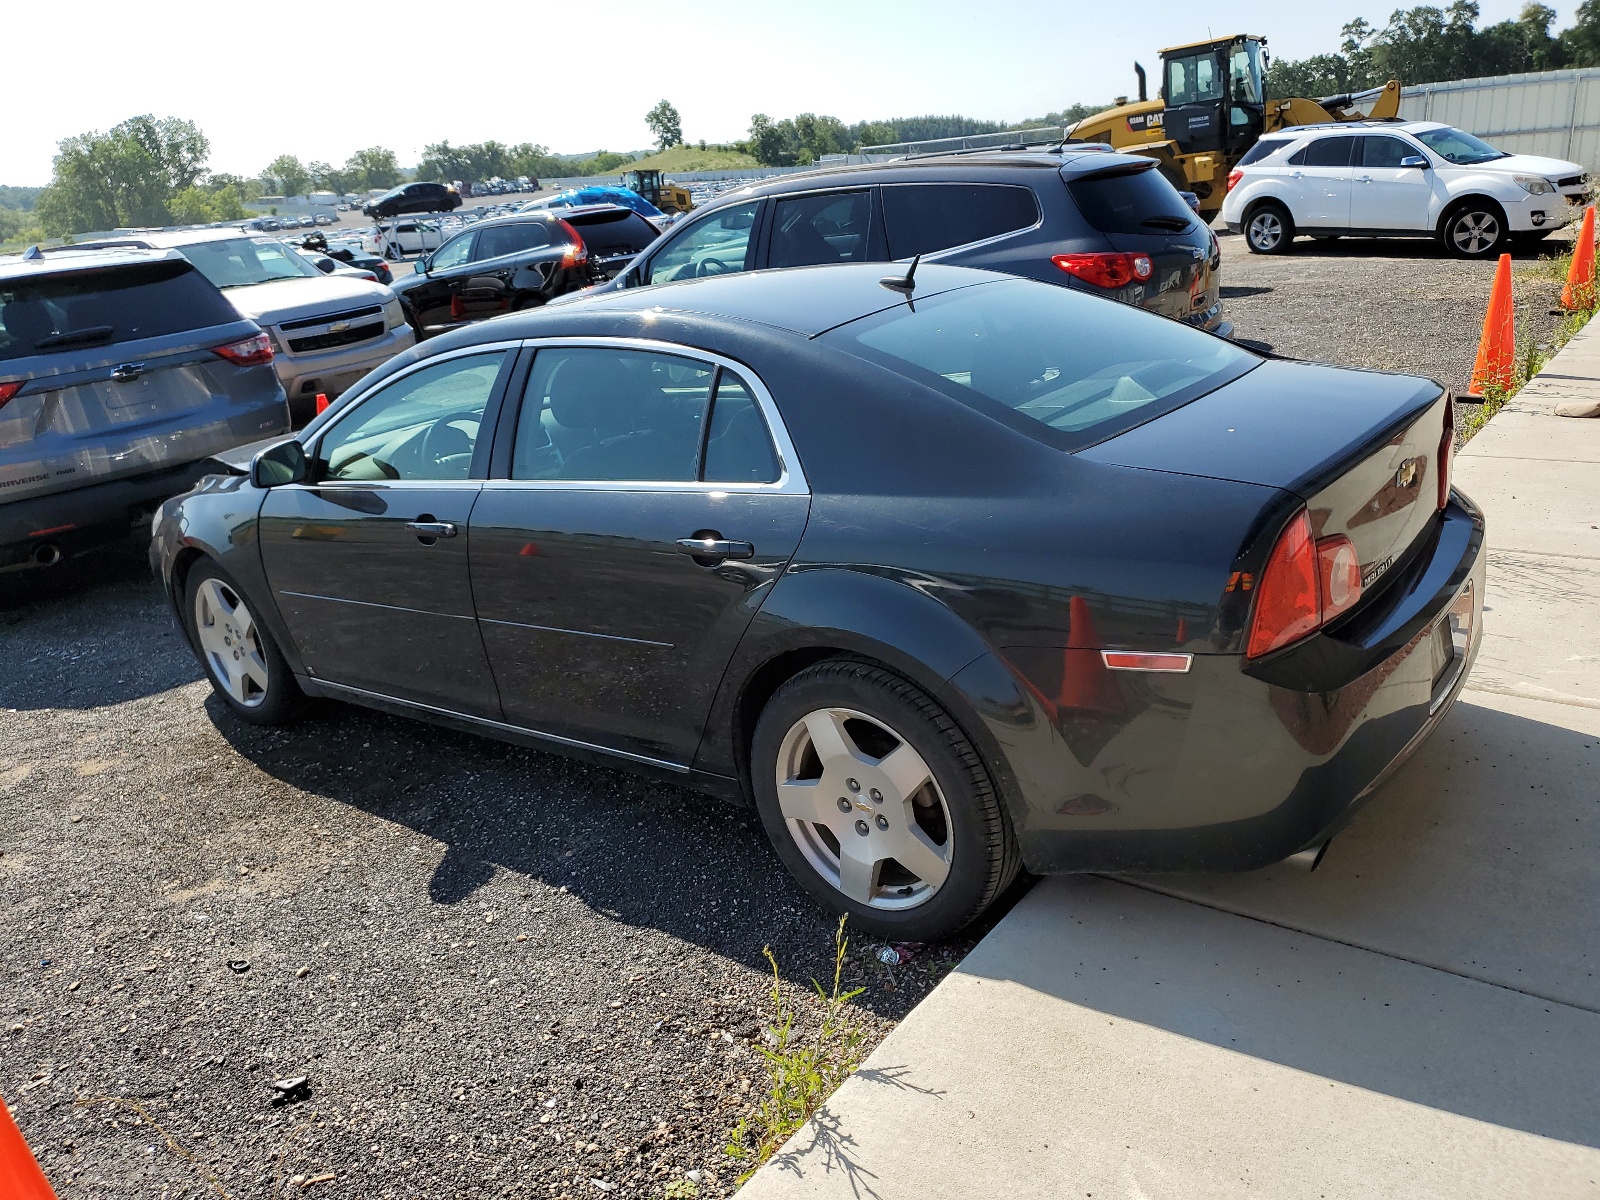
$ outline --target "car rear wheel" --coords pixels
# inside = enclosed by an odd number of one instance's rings
[[[1506,240],[1506,227],[1504,215],[1497,205],[1481,200],[1469,200],[1446,217],[1442,227],[1441,234],[1447,252],[1459,258],[1478,259],[1490,257],[1500,252]]]
[[[192,645],[216,694],[239,718],[257,725],[275,725],[291,720],[305,699],[269,631],[258,620],[237,584],[213,562],[206,560],[192,567],[185,582],[185,613]]]
[[[829,660],[803,672],[781,687],[762,711],[753,742],[751,768],[757,803],[768,836],[787,867],[815,897],[873,935],[904,940],[932,940],[949,936],[977,917],[1016,876],[1020,862],[1014,837],[983,760],[948,713],[912,684],[874,665],[850,660]]]
[[[1248,248],[1255,253],[1272,255],[1289,253],[1294,236],[1294,223],[1286,208],[1275,202],[1264,202],[1252,210],[1246,222],[1244,231]]]

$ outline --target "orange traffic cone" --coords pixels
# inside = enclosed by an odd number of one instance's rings
[[[1058,710],[1077,710],[1081,712],[1115,711],[1118,707],[1116,686],[1101,656],[1101,648],[1087,600],[1080,596],[1072,596],[1069,602],[1068,648],[1064,651],[1063,678],[1057,702]]]
[[[1514,312],[1511,283],[1511,256],[1503,253],[1498,262],[1471,380],[1471,391],[1481,396],[1489,386],[1504,391],[1511,387],[1515,344],[1514,329]]]
[[[4,1102],[0,1100],[0,1195],[7,1200],[56,1200],[55,1194],[36,1162]]]
[[[1575,243],[1568,278],[1561,296],[1562,307],[1569,311],[1586,310],[1595,308],[1595,212],[1592,205],[1585,209],[1579,234]]]

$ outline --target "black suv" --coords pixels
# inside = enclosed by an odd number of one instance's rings
[[[413,182],[396,187],[366,205],[363,210],[366,215],[375,218],[389,218],[401,215],[452,211],[462,205],[462,198],[454,188],[435,182]]]
[[[1218,283],[1220,255],[1216,239],[1149,159],[1113,153],[1098,145],[1066,144],[1046,149],[991,150],[915,158],[787,176],[728,193],[675,227],[605,290],[755,269],[914,258],[1005,272],[1103,295],[1228,336],[1233,328],[1223,320]]]
[[[415,263],[413,274],[399,274],[391,284],[419,338],[477,320],[536,305],[612,278],[659,236],[657,227],[636,212],[614,204],[544,209],[475,224]]]

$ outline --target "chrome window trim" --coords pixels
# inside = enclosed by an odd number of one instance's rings
[[[524,348],[536,351],[542,348],[587,348],[638,351],[694,360],[735,372],[747,384],[766,423],[769,435],[779,461],[779,479],[772,483],[665,480],[529,480],[496,477],[481,482],[487,490],[659,492],[710,493],[757,495],[811,495],[793,444],[769,390],[759,376],[749,365],[716,353],[671,342],[631,337],[579,336],[528,338],[521,343]],[[519,421],[527,384],[523,396],[515,398]]]
[[[310,431],[310,436],[302,441],[308,461],[317,461],[321,440],[333,429],[356,413],[374,397],[380,395],[395,383],[420,370],[460,357],[500,351],[515,354],[522,344],[519,338],[464,347],[428,356],[408,365],[361,394],[347,408],[320,427]],[[380,481],[384,485],[403,482],[437,484],[462,481],[416,481]],[[329,486],[325,484],[284,485],[307,487]],[[351,481],[329,481],[335,484],[343,484]],[[482,480],[469,480],[474,484]]]

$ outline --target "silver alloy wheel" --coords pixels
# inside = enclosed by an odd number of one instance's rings
[[[1284,231],[1283,223],[1277,213],[1269,209],[1257,213],[1251,218],[1248,228],[1248,236],[1251,246],[1259,250],[1268,251],[1276,249],[1283,239]]]
[[[949,808],[928,764],[905,739],[877,719],[847,708],[815,709],[793,725],[782,740],[776,765],[778,802],[785,824],[799,849],[817,873],[852,901],[877,909],[901,911],[924,903],[934,896],[950,874],[953,840]]]
[[[1456,248],[1464,254],[1475,255],[1485,252],[1500,239],[1500,227],[1497,218],[1487,211],[1478,210],[1466,213],[1454,221],[1451,230],[1451,237]]]
[[[204,660],[215,679],[235,701],[245,707],[255,708],[266,700],[269,674],[259,635],[252,615],[238,594],[221,580],[213,577],[205,579],[196,590],[194,605],[195,628]]]

